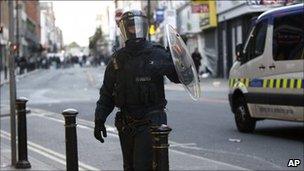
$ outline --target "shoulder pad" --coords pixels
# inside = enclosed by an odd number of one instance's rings
[[[158,48],[159,48],[168,52],[169,50],[170,52],[169,47],[165,48],[164,46],[159,43],[154,43],[153,41],[152,45],[153,47]]]
[[[114,52],[112,56],[113,58],[117,58],[118,59],[119,57],[120,59],[123,53],[124,51],[125,53],[125,48],[122,48]]]
[[[152,43],[151,43],[153,47],[155,47],[165,49],[164,46],[159,43],[154,42]]]
[[[122,48],[118,50],[113,53],[112,58],[113,66],[115,70],[118,70],[119,69],[121,64],[121,60],[123,59],[123,53],[125,52],[125,48]]]
[[[117,70],[119,69],[118,65],[117,58],[113,57],[113,61],[112,59],[114,69]]]

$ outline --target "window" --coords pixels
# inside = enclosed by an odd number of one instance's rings
[[[34,23],[28,19],[27,19],[26,23],[27,27],[28,30],[33,33],[35,32],[35,27],[36,27]]]
[[[303,29],[304,14],[302,13],[298,13],[296,14],[292,14],[278,17],[274,19],[274,24],[273,45],[273,59],[278,61],[281,60],[297,60],[304,59],[304,33]]]
[[[262,20],[258,23],[256,25],[253,31],[251,32],[249,41],[246,46],[245,49],[245,57],[247,58],[246,61],[252,60],[253,59],[263,54],[265,48],[265,44],[266,36],[267,32],[268,20],[264,19],[265,20]]]

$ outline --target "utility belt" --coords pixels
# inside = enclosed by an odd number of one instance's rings
[[[164,111],[159,109],[147,113],[146,116],[143,117],[139,119],[132,117],[132,115],[127,113],[125,113],[122,111],[117,112],[115,119],[115,125],[118,131],[123,133],[127,133],[133,136],[135,135],[139,127],[145,126],[149,126],[151,125],[151,121],[149,117],[149,115],[152,115],[156,113],[162,112]]]

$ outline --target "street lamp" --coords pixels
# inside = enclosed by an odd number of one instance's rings
[[[10,48],[9,67],[9,71],[10,99],[10,113],[11,113],[10,117],[11,145],[11,163],[14,167],[15,166],[17,158],[16,157],[16,113],[15,109],[16,105],[16,91],[15,72],[15,62],[14,53],[13,49]],[[15,31],[14,24],[14,6],[13,1],[8,1],[9,9],[9,36],[10,46],[11,48],[14,42],[15,42],[14,37],[14,29]]]

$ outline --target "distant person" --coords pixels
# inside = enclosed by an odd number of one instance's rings
[[[20,69],[19,72],[20,75],[23,74],[27,66],[27,58],[26,60],[25,56],[21,56],[18,61],[18,65]]]
[[[199,74],[199,70],[201,63],[201,59],[202,59],[201,55],[198,50],[198,48],[195,48],[195,50],[192,54],[191,56],[194,62],[194,64],[198,74]]]
[[[83,55],[82,60],[83,65],[85,66],[87,61],[87,56],[85,55]]]

